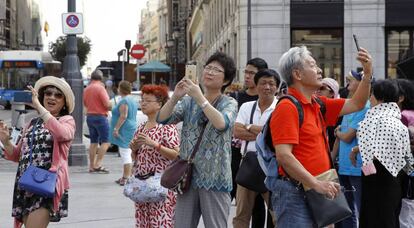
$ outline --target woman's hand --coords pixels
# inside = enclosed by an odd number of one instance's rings
[[[113,132],[113,136],[116,138],[120,137],[119,136],[119,130],[118,129],[114,129]]]
[[[202,92],[200,87],[191,80],[189,79],[183,79],[182,82],[183,80],[184,87],[187,92],[188,95],[195,99],[198,104],[199,104],[205,101],[205,99]]]
[[[181,99],[181,98],[187,94],[187,91],[184,85],[185,84],[184,81],[186,79],[182,79],[184,80],[179,81],[176,86],[172,96],[172,100],[173,99],[177,101]]]
[[[140,145],[137,138],[133,138],[129,144],[129,146],[132,151],[132,153],[136,152],[142,145],[141,143]]]
[[[363,48],[360,48],[360,51],[358,51],[357,58],[358,61],[362,63],[361,64],[363,68],[364,76],[371,77],[372,75],[372,60],[371,56],[367,50]]]
[[[360,147],[356,146],[354,147],[353,147],[349,156],[350,159],[353,166],[356,167],[357,161],[357,155],[359,152],[359,148]]]
[[[10,139],[10,132],[8,127],[4,122],[2,119],[0,122],[0,138],[1,142],[5,142]]]
[[[32,107],[38,111],[40,111],[39,108],[42,107],[42,106],[39,100],[38,96],[38,92],[30,85],[26,87],[31,91],[32,95],[32,103],[27,105]]]
[[[138,140],[137,138],[138,144],[142,145],[140,146],[145,145],[146,145],[154,148],[159,145],[158,144],[158,143],[153,140],[147,135],[143,133],[139,133],[138,136]]]

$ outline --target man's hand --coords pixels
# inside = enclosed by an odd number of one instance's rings
[[[339,195],[340,191],[340,185],[337,183],[330,181],[320,181],[318,180],[316,185],[313,188],[315,191],[319,193],[327,196],[327,198],[332,199]]]

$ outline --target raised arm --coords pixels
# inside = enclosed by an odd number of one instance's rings
[[[357,56],[357,60],[361,62],[363,69],[364,75],[359,85],[351,99],[347,99],[340,113],[341,116],[347,114],[355,112],[361,110],[366,104],[368,100],[370,95],[372,75],[373,74],[372,69],[372,60],[369,52],[362,47]]]

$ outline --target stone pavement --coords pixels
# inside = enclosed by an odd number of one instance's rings
[[[92,227],[107,228],[117,228],[134,227],[134,206],[132,201],[122,195],[123,188],[115,184],[114,181],[121,176],[122,167],[120,157],[115,153],[107,153],[103,164],[110,170],[110,174],[90,174],[87,167],[70,167],[70,179],[71,187],[69,191],[69,215],[58,223],[50,223],[49,227],[54,228],[88,228]],[[13,187],[17,164],[5,160],[0,157],[0,228],[13,228],[13,220],[11,216],[11,211]],[[231,220],[234,216],[236,207],[232,206],[229,218],[228,227],[232,227]],[[204,228],[201,220],[199,228]]]

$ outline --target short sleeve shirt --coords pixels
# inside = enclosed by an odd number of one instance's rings
[[[298,91],[293,88],[289,88],[289,94],[297,98],[302,106],[304,114],[303,124],[299,128],[299,122],[298,111],[295,105],[288,99],[282,100],[277,106],[272,115],[270,124],[272,139],[274,145],[287,144],[292,144],[293,148],[292,153],[308,172],[310,172],[314,177],[330,169],[330,157],[328,157],[328,153],[326,145],[327,141],[325,132],[325,126],[332,126],[336,124],[340,112],[345,102],[345,99],[329,99],[325,97],[319,97],[321,101],[325,103],[326,111],[323,119],[320,118],[320,107],[318,103],[314,101],[310,102]],[[284,176],[283,169],[278,171]]]
[[[87,114],[92,114],[108,116],[107,104],[109,101],[109,97],[104,87],[100,81],[92,81],[90,85],[84,90],[83,98],[83,102],[84,104],[87,109]]]

